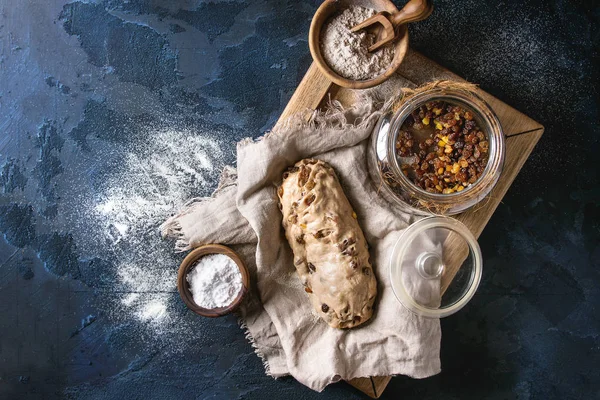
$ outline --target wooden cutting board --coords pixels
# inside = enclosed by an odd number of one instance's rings
[[[466,225],[477,238],[479,236],[543,133],[544,127],[532,119],[483,91],[479,90],[480,94],[494,110],[500,120],[506,139],[506,156],[503,171],[500,179],[487,200],[483,201],[472,209],[454,217]],[[335,99],[347,106],[354,102],[355,91],[338,87],[328,80],[313,63],[300,83],[281,116],[278,123],[297,113],[303,113],[325,107],[329,98]],[[445,79],[463,81],[465,80],[416,52],[409,50],[397,74],[414,87],[436,80]],[[391,376],[355,378],[348,383],[365,393],[372,398],[379,398],[392,378]],[[448,274],[451,278],[455,274]]]

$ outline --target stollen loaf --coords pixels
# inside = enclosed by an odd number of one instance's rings
[[[298,274],[312,304],[318,315],[334,328],[351,328],[359,325],[370,319],[373,313],[373,307],[377,292],[377,283],[373,271],[366,241],[357,220],[357,216],[345,195],[333,168],[321,160],[305,159],[298,162],[284,173],[282,183],[278,188],[279,206],[283,214],[283,225],[286,237],[294,255],[294,263]]]

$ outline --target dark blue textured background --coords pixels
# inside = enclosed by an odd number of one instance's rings
[[[139,321],[111,315],[111,309],[120,301],[116,266],[120,256],[102,250],[103,237],[88,225],[77,207],[84,198],[93,198],[122,168],[121,150],[147,139],[148,127],[209,133],[223,148],[220,164],[233,163],[235,142],[246,136],[256,137],[273,125],[311,61],[306,40],[311,17],[320,2],[287,0],[191,1],[150,0],[74,2],[59,0],[0,0],[0,268],[0,398],[178,398],[363,398],[359,392],[340,382],[318,395],[289,378],[275,381],[267,377],[233,317],[204,321],[185,309],[174,290],[164,293],[176,320],[161,337]],[[459,399],[587,399],[600,397],[600,271],[600,223],[598,73],[600,11],[595,1],[455,1],[435,1],[436,10],[429,20],[411,27],[411,46],[542,123],[547,130],[479,240],[486,260],[482,285],[472,302],[460,313],[442,321],[442,374],[423,381],[395,377],[382,398]],[[160,254],[168,254],[173,263],[161,267],[174,274],[181,256],[172,254],[172,243],[161,243],[156,229],[149,230],[147,243]],[[206,195],[216,187],[216,172],[209,181],[188,195]]]

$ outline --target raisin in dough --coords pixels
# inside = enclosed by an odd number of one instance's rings
[[[315,310],[333,328],[351,328],[366,322],[372,315],[374,302],[377,292],[377,283],[371,265],[366,241],[356,219],[356,215],[344,193],[332,167],[322,161],[306,159],[297,163],[283,174],[283,181],[278,190],[286,237],[293,251],[295,267]]]

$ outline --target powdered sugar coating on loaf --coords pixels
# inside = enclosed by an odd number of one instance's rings
[[[373,271],[365,238],[357,221],[357,217],[344,193],[333,168],[322,160],[306,159],[300,161],[284,173],[282,183],[278,190],[286,237],[293,251],[295,267],[315,310],[333,328],[350,328],[360,325],[371,318],[377,290],[377,283]]]

